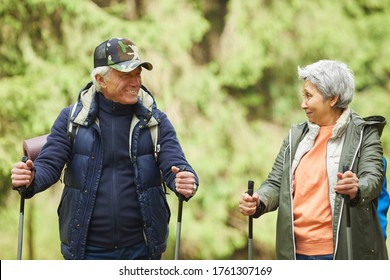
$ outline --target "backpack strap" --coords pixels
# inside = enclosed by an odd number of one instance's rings
[[[76,108],[76,104],[73,104],[73,105],[70,111],[68,119],[68,127],[67,134],[69,138],[71,144],[73,145],[75,138],[76,135],[78,131],[79,125],[75,123],[71,120]]]
[[[159,130],[159,129],[158,125],[153,125],[155,126],[150,127],[150,131],[153,144],[154,150],[154,157],[157,163],[158,160],[158,156],[160,151],[160,144],[158,144]]]
[[[159,125],[155,125],[150,127],[150,131],[153,144],[154,148],[154,157],[157,165],[160,148],[160,144],[158,144],[159,130]],[[162,183],[163,188],[166,195],[169,194],[167,190],[168,188],[164,179],[163,180],[163,175],[161,169],[160,171]]]

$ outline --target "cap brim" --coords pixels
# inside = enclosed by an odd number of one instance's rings
[[[137,68],[137,67],[141,66],[149,71],[153,69],[153,65],[151,63],[143,61],[138,61],[140,60],[134,61],[134,60],[132,61],[128,61],[122,62],[117,64],[109,65],[110,67],[121,72],[130,72]]]

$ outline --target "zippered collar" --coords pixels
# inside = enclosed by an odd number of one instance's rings
[[[74,123],[83,126],[90,126],[96,119],[98,112],[98,101],[96,88],[91,81],[80,91],[77,102],[72,111],[70,120]],[[156,107],[155,101],[153,97],[149,91],[142,85],[138,95],[138,99],[137,103],[135,107],[135,114],[138,118],[146,123],[150,123],[151,119],[153,116],[153,111]],[[151,122],[153,123],[157,123],[157,119]]]

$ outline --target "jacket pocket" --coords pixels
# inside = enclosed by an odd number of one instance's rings
[[[148,190],[151,199],[150,210],[152,231],[154,232],[153,235],[155,237],[157,244],[165,243],[168,236],[168,226],[170,218],[170,211],[169,206],[167,202],[165,194],[161,187],[155,187]]]
[[[62,195],[57,211],[58,215],[59,223],[60,238],[61,242],[69,245],[70,241],[70,236],[71,228],[73,227],[72,223],[74,220],[74,216],[77,209],[77,202],[79,197],[80,191],[70,188],[65,186]]]
[[[138,172],[138,176],[141,180],[142,188],[147,188],[155,186],[161,185],[162,180],[161,177],[161,173],[159,168],[153,155],[151,154],[145,154],[147,155],[138,156],[137,160]]]
[[[65,170],[64,177],[64,183],[66,186],[80,190],[82,190],[85,185],[87,174],[88,163],[89,157],[85,155],[77,154],[75,154],[72,159],[67,166]]]

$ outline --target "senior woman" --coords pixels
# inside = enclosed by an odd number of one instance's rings
[[[376,211],[376,204],[384,178],[382,156],[383,152],[380,137],[386,122],[385,118],[380,116],[362,118],[348,107],[354,95],[354,75],[345,63],[329,60],[321,60],[302,68],[298,66],[298,78],[303,81],[303,99],[301,105],[307,116],[306,122],[292,126],[275,160],[272,170],[256,192],[251,197],[246,193],[241,196],[239,203],[240,212],[247,216],[252,215],[257,218],[265,213],[278,209],[276,241],[276,254],[278,259],[317,259],[321,260],[334,259],[349,259],[348,255],[352,250],[352,259],[389,259],[386,246]],[[344,205],[349,197],[351,226],[347,229],[346,209]]]

